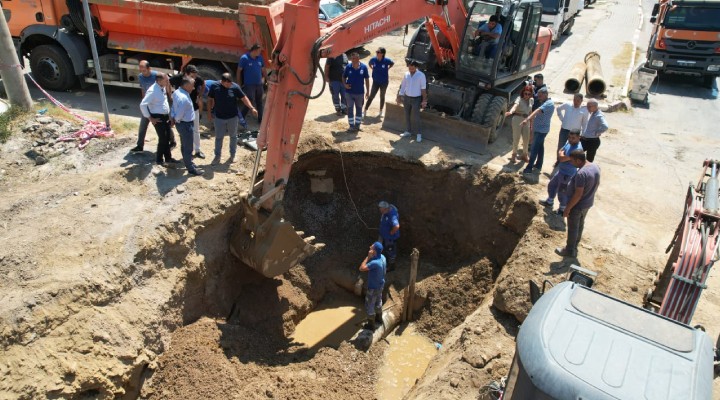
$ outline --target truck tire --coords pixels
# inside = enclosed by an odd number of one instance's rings
[[[30,66],[33,77],[43,88],[51,90],[60,91],[67,90],[73,87],[77,82],[77,78],[71,61],[65,50],[60,45],[51,44],[37,46],[31,51],[30,58]]]
[[[215,65],[211,64],[201,64],[197,65],[198,71],[198,76],[206,80],[210,79],[216,81],[221,81],[222,75],[225,71],[219,67]]]
[[[715,81],[716,80],[716,76],[704,76],[703,79],[703,86],[707,88],[712,89]]]
[[[573,26],[575,21],[575,17],[573,17],[567,26],[562,34],[565,35],[569,35]]]
[[[493,97],[491,93],[485,93],[480,95],[473,109],[471,117],[471,122],[479,124],[482,124],[484,117],[486,111]]]
[[[488,141],[489,143],[493,143],[497,138],[497,131],[501,129],[505,119],[505,113],[507,110],[507,99],[502,96],[495,96],[490,103],[483,119],[482,125],[490,129],[490,133]]]

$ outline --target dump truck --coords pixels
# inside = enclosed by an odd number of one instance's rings
[[[712,87],[716,79],[720,74],[720,0],[680,0],[668,1],[664,0],[654,5],[650,21],[653,25],[647,53],[646,67],[657,70],[659,74],[663,73],[689,75],[701,77],[705,86]]]
[[[584,4],[581,0],[541,0],[543,7],[542,25],[551,29],[553,36],[552,42],[555,44],[559,42],[561,36],[569,34],[574,24],[577,15]]]
[[[439,127],[435,133],[443,144],[461,138],[476,143],[487,140],[488,130],[473,121],[484,122],[489,111],[492,115],[487,120],[494,128],[502,117],[514,92],[528,79],[528,73],[542,69],[549,49],[550,33],[539,25],[543,6],[538,0],[476,1],[467,13],[462,0],[370,0],[319,26],[307,22],[317,19],[318,0],[292,0],[284,3],[281,26],[276,45],[271,54],[266,111],[257,140],[258,147],[252,173],[253,183],[242,197],[243,217],[241,223],[232,231],[229,251],[246,264],[266,277],[281,275],[318,249],[313,237],[303,238],[303,233],[295,231],[291,223],[284,219],[283,194],[289,178],[309,100],[319,97],[327,85],[321,70],[321,59],[337,55],[421,18],[426,19],[410,45],[413,59],[420,59],[429,76],[428,90],[432,105],[439,108],[445,105],[437,100],[445,96],[457,110],[454,115],[434,115]],[[508,29],[500,39],[496,56],[488,57],[483,54],[487,44],[475,36],[478,25],[493,15],[498,15],[502,25]],[[313,82],[319,76],[323,81],[322,90],[312,94]],[[258,174],[262,156],[266,152],[265,168],[261,180]],[[388,108],[385,121],[393,119]],[[428,127],[423,133],[429,135],[433,129]],[[470,116],[471,121],[459,119]]]
[[[139,87],[137,80],[139,60],[148,60],[153,68],[166,72],[172,72],[191,62],[198,67],[200,76],[218,81],[222,73],[235,71],[239,58],[252,44],[259,43],[267,60],[267,50],[273,48],[277,39],[277,25],[281,24],[282,1],[258,0],[236,3],[218,0],[174,1],[106,0],[90,0],[92,20],[99,56],[100,70],[105,85],[116,86]],[[32,0],[28,1],[4,1],[3,7],[16,48],[21,59],[27,56],[34,79],[44,88],[52,90],[67,90],[79,83],[97,83],[98,73],[93,65],[81,0]],[[345,10],[335,0],[323,0],[319,15],[330,11],[334,17]]]

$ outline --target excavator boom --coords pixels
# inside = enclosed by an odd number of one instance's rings
[[[303,239],[283,217],[282,199],[296,151],[309,100],[316,97],[311,92],[321,58],[332,57],[416,20],[425,17],[448,33],[449,39],[455,41],[453,48],[457,49],[457,36],[453,22],[464,19],[464,9],[460,0],[454,0],[453,6],[422,0],[371,0],[330,21],[321,28],[317,21],[319,0],[293,0],[286,2],[279,18],[282,22],[277,42],[271,54],[271,70],[268,76],[269,91],[267,95],[265,112],[257,142],[258,151],[252,177],[253,183],[248,194],[243,198],[244,218],[230,238],[230,251],[251,267],[267,277],[273,277],[284,273],[318,248],[307,239]],[[264,148],[266,153],[265,168],[262,181],[254,185]],[[454,57],[451,50],[446,57]]]

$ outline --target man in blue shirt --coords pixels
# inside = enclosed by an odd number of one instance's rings
[[[385,257],[382,255],[383,247],[380,242],[375,242],[370,247],[367,255],[360,265],[359,271],[364,272],[368,272],[368,285],[365,300],[365,307],[368,315],[368,319],[364,329],[374,330],[376,327],[376,323],[382,324],[382,295],[385,282],[386,262]]]
[[[394,62],[389,58],[386,57],[386,49],[383,47],[379,47],[376,53],[376,57],[373,57],[369,62],[369,66],[372,71],[372,86],[364,108],[366,115],[368,109],[379,89],[380,92],[380,108],[379,115],[381,115],[384,107],[386,91],[389,83],[389,70],[394,66]]]
[[[256,117],[258,112],[253,106],[250,101],[237,84],[232,81],[230,73],[224,73],[219,84],[214,85],[211,89],[208,95],[208,102],[213,112],[209,114],[209,121],[214,121],[215,135],[215,147],[214,152],[215,156],[211,165],[217,165],[220,161],[222,147],[225,135],[230,136],[230,157],[229,162],[232,163],[236,161],[237,137],[237,129],[239,120],[238,111],[239,102],[242,102]]]
[[[397,209],[394,205],[390,204],[386,201],[380,201],[378,205],[381,215],[380,219],[379,236],[378,242],[382,243],[387,252],[389,264],[388,271],[394,270],[395,266],[397,251],[397,241],[400,236],[399,214]]]
[[[359,131],[363,115],[363,109],[364,95],[369,89],[369,74],[367,66],[359,61],[359,53],[353,52],[350,57],[351,63],[347,65],[343,73],[343,80],[345,84],[348,117],[349,125],[349,131]]]
[[[172,96],[173,102],[171,110],[171,117],[180,135],[182,158],[189,175],[198,176],[202,174],[202,171],[198,170],[192,160],[195,112],[192,101],[189,94],[194,88],[195,83],[194,79],[186,75],[181,78],[181,82],[179,88],[173,92]]]
[[[568,133],[567,143],[558,151],[558,169],[556,173],[551,179],[547,187],[548,196],[546,200],[540,201],[540,204],[552,208],[554,203],[554,199],[557,195],[559,202],[558,214],[562,215],[565,209],[568,199],[566,193],[568,184],[577,171],[577,169],[570,161],[569,155],[575,150],[582,150],[582,146],[580,143],[579,131],[573,130]]]
[[[259,44],[253,44],[248,52],[241,57],[238,64],[236,78],[237,82],[242,88],[247,97],[257,110],[257,115],[258,123],[261,123],[263,111],[264,82],[266,78],[265,63],[264,59],[261,54],[261,48]],[[241,113],[244,119],[250,109],[246,107]]]
[[[140,72],[138,76],[138,80],[141,90],[141,99],[144,98],[147,91],[156,81],[157,73],[156,71],[152,71],[148,61],[142,59],[137,66]],[[138,139],[135,147],[129,151],[134,152],[142,152],[144,149],[144,145],[147,129],[149,125],[149,119],[141,115],[138,134]]]
[[[539,171],[542,167],[544,156],[544,141],[550,129],[550,124],[555,108],[553,101],[548,96],[548,92],[547,88],[540,88],[537,93],[539,105],[526,119],[521,122],[522,125],[532,122],[533,139],[531,149],[530,159],[526,167],[522,172],[524,174],[531,174],[534,167]]]
[[[475,50],[476,55],[480,54],[481,47],[480,43],[484,40],[488,41],[484,52],[484,57],[488,59],[494,58],[498,48],[499,39],[502,33],[502,25],[498,24],[498,19],[497,15],[492,15],[487,22],[480,25],[474,35],[479,38],[478,45]]]

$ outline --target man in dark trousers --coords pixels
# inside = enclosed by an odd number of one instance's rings
[[[381,115],[385,104],[385,97],[387,88],[389,84],[389,70],[394,66],[394,62],[389,58],[386,57],[386,50],[384,47],[380,47],[376,52],[376,57],[374,57],[370,60],[368,65],[372,71],[372,86],[364,108],[366,114],[373,100],[379,91],[380,93],[380,106],[379,115]]]
[[[394,270],[396,261],[397,251],[397,242],[400,237],[399,213],[396,207],[386,201],[380,201],[378,204],[379,210],[381,214],[379,230],[379,237],[378,241],[382,243],[387,253],[388,263],[389,261],[388,271]]]
[[[333,58],[328,58],[326,62],[324,71],[325,75],[325,79],[329,82],[330,93],[336,111],[336,115],[341,116],[347,112],[346,97],[346,90],[343,81],[343,72],[349,61],[346,54],[343,53]]]
[[[206,157],[201,150],[200,142],[199,123],[201,112],[203,108],[203,95],[205,88],[205,84],[203,78],[198,75],[199,70],[195,65],[189,64],[185,66],[182,74],[177,74],[170,78],[170,83],[176,91],[181,86],[184,76],[188,77],[193,79],[194,86],[189,94],[193,106],[195,118],[193,122],[193,140],[194,156],[203,159]]]
[[[258,123],[261,123],[263,115],[263,105],[264,83],[266,77],[265,62],[261,52],[261,48],[259,44],[253,44],[248,52],[241,57],[238,64],[236,76],[236,80],[250,101],[257,110],[257,115]],[[246,117],[249,108],[244,108],[242,112],[243,119]]]
[[[171,157],[171,147],[172,133],[169,119],[170,109],[167,95],[167,91],[169,87],[168,76],[163,73],[157,73],[155,83],[148,88],[140,104],[140,109],[142,114],[154,127],[158,136],[158,140],[156,156],[156,162],[159,166],[165,163],[173,163],[177,162]]]
[[[152,71],[148,61],[142,59],[137,66],[140,72],[138,75],[138,83],[140,84],[141,92],[141,99],[143,99],[148,89],[156,83],[157,71]],[[147,129],[149,125],[149,119],[142,115],[139,126],[138,139],[135,147],[130,152],[141,152],[144,150],[144,146]]]
[[[202,171],[198,170],[192,160],[193,138],[193,126],[195,115],[195,111],[193,107],[193,103],[190,97],[189,92],[193,90],[195,84],[194,79],[188,76],[183,76],[180,87],[172,94],[173,103],[171,110],[171,117],[180,135],[182,158],[189,175],[196,176],[202,175]]]
[[[368,272],[368,286],[365,298],[365,306],[368,317],[367,323],[365,324],[364,329],[375,330],[377,324],[382,324],[382,295],[385,281],[386,261],[384,256],[382,255],[383,247],[380,242],[375,242],[370,247],[367,255],[359,267],[359,271],[364,272]]]
[[[211,164],[215,165],[219,163],[224,139],[226,135],[230,137],[230,163],[235,162],[237,145],[237,130],[240,117],[238,115],[238,107],[241,101],[257,118],[258,112],[238,85],[232,81],[230,73],[224,73],[219,84],[212,86],[208,95],[208,108],[213,111],[208,113],[211,122],[214,120],[215,138],[214,158]]]
[[[598,148],[600,147],[601,142],[600,138],[601,134],[607,131],[609,127],[604,116],[603,112],[599,110],[598,103],[596,100],[592,99],[587,102],[587,109],[589,114],[580,139],[584,150],[587,150],[587,160],[593,162]]]
[[[595,164],[586,160],[586,156],[584,150],[575,150],[570,153],[570,160],[574,167],[578,168],[577,172],[573,177],[568,185],[567,192],[570,199],[564,211],[563,215],[567,220],[567,230],[568,230],[566,247],[555,249],[556,254],[565,257],[577,257],[577,247],[581,239],[584,226],[585,219],[589,210],[593,206],[595,195],[600,183],[600,168]]]

